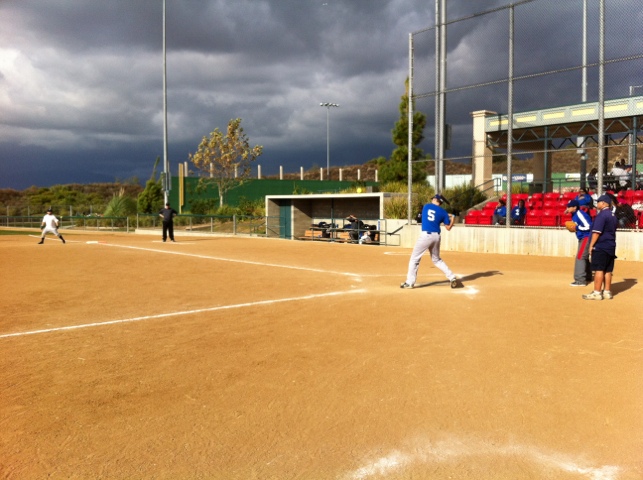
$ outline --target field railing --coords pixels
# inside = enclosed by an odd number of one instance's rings
[[[175,231],[181,231],[195,233],[214,234],[246,235],[251,236],[266,236],[266,232],[269,224],[268,217],[260,216],[238,215],[212,215],[180,214],[175,217],[173,222]],[[162,218],[157,214],[137,214],[136,219],[136,230],[154,229],[158,229],[162,228]]]

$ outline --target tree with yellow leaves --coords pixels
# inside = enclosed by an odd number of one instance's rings
[[[211,183],[217,185],[219,193],[219,206],[223,206],[226,192],[250,176],[250,165],[263,153],[263,147],[258,145],[251,147],[247,136],[241,126],[241,119],[237,118],[229,121],[225,135],[217,128],[201,141],[196,152],[188,157],[199,172],[203,184]]]

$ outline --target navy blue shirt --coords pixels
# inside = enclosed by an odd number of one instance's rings
[[[611,255],[615,255],[616,243],[616,237],[617,219],[609,208],[605,208],[599,212],[594,220],[592,228],[592,233],[600,233],[598,239],[594,245],[595,249],[604,251]]]
[[[431,233],[441,233],[440,224],[444,222],[445,226],[450,224],[450,218],[447,212],[443,208],[432,203],[429,203],[424,205],[422,213],[422,230]]]
[[[522,220],[525,216],[527,212],[527,211],[526,207],[521,207],[517,204],[512,210],[511,214],[511,218],[515,220]]]

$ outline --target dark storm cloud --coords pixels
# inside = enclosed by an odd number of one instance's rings
[[[224,129],[230,119],[240,117],[252,143],[265,146],[259,161],[265,174],[277,173],[281,164],[288,172],[326,163],[326,111],[319,102],[338,102],[342,107],[331,110],[331,162],[336,165],[360,164],[378,156],[389,156],[393,148],[390,132],[399,116],[398,107],[408,72],[408,34],[433,26],[435,2],[418,0],[167,0],[167,45],[169,153],[174,172],[203,137],[216,128]],[[163,153],[162,42],[162,0],[4,0],[0,5],[0,187],[24,188],[30,185],[100,181],[130,177],[149,178],[155,158]],[[582,1],[540,0],[516,6],[516,73],[523,74],[580,64]],[[448,28],[448,88],[503,79],[507,74],[508,10],[451,23]],[[458,155],[470,152],[471,111],[485,109],[506,112],[506,83],[474,90],[455,91],[448,99],[447,122],[453,125]],[[516,108],[529,109],[578,102],[580,73],[576,71],[565,75],[517,82]],[[611,36],[606,49],[614,55],[640,52],[641,9],[631,0],[609,2],[608,28]],[[416,36],[416,93],[434,91],[434,30]],[[450,21],[508,4],[503,0],[447,0]],[[612,96],[627,90],[627,85],[639,84],[631,64],[610,66]],[[429,118],[423,149],[432,154],[433,101],[430,97],[416,102]],[[590,41],[590,61],[596,61],[597,0],[588,0],[593,35]],[[595,98],[596,69],[589,73]]]

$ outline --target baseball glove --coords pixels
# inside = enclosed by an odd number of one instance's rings
[[[571,221],[566,221],[565,223],[565,227],[568,231],[573,233],[576,232],[576,226],[575,222]]]

